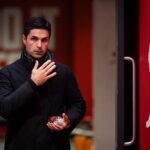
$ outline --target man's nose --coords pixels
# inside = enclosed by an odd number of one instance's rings
[[[37,46],[40,47],[42,46],[42,44],[41,40],[38,40]]]

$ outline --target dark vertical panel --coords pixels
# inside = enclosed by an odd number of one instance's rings
[[[124,55],[132,57],[135,61],[136,65],[136,106],[136,139],[134,143],[130,146],[125,147],[125,150],[138,150],[138,135],[139,125],[138,121],[139,116],[138,107],[138,83],[138,0],[125,0],[124,7],[124,38],[124,46],[125,48]],[[124,127],[125,125],[124,134],[125,132],[124,137],[125,141],[130,141],[132,137],[132,119],[133,121],[132,114],[132,94],[133,96],[132,89],[132,83],[131,64],[127,63],[125,63],[124,70],[124,84],[125,82],[124,89]]]

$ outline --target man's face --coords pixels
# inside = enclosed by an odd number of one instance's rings
[[[42,58],[47,51],[48,47],[49,39],[50,36],[48,31],[45,29],[32,29],[27,36],[26,38],[23,34],[23,43],[25,46],[27,53],[33,57],[33,58],[38,59]]]

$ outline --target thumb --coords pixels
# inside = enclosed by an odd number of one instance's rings
[[[65,125],[66,123],[66,127],[67,129],[70,125],[70,120],[66,114],[64,113],[62,113],[62,116],[64,120]]]
[[[62,114],[63,119],[66,115],[65,113],[62,113]]]
[[[64,113],[62,113],[62,117],[66,120],[68,119],[68,116]]]
[[[40,63],[36,60],[35,62],[34,69],[37,69],[39,64]]]

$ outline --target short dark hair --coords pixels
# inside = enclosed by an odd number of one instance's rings
[[[25,22],[24,26],[24,30],[23,33],[27,38],[28,33],[29,35],[30,30],[35,29],[46,29],[49,33],[49,37],[51,33],[51,24],[43,17],[31,17]]]

